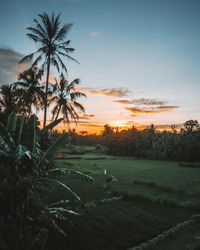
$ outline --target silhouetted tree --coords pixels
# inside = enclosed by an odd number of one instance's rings
[[[43,88],[44,90],[44,86],[41,86],[40,81],[42,77],[43,73],[43,70],[40,70],[36,67],[26,70],[19,74],[17,83],[15,81],[15,86],[20,89],[21,89],[22,94],[20,98],[21,102],[24,106],[24,111],[28,113],[29,117],[32,111],[32,107],[33,105],[36,109],[37,112],[39,110],[39,106],[43,103],[44,93]]]
[[[39,20],[35,19],[34,20],[36,27],[29,27],[27,28],[30,33],[27,33],[27,36],[36,43],[39,43],[41,46],[37,51],[26,56],[19,63],[28,62],[33,62],[32,67],[36,66],[43,59],[42,68],[43,70],[46,65],[47,74],[46,72],[46,84],[44,100],[44,120],[43,127],[47,126],[46,125],[47,111],[47,104],[48,106],[47,100],[49,84],[50,67],[55,66],[60,73],[60,66],[67,74],[67,69],[61,58],[65,57],[74,61],[79,62],[72,57],[68,55],[74,51],[74,49],[69,47],[70,40],[64,41],[64,40],[72,25],[73,24],[64,24],[61,28],[60,19],[60,13],[55,17],[53,12],[50,18],[46,13],[38,14]]]
[[[196,120],[189,120],[184,123],[184,129],[185,127],[186,131],[191,132],[195,130],[199,129],[200,125],[199,127],[199,122]]]
[[[80,110],[81,112],[85,112],[84,107],[76,100],[81,97],[85,97],[87,96],[83,93],[78,91],[77,92],[75,88],[80,82],[80,80],[78,79],[73,80],[70,84],[67,79],[66,80],[63,74],[61,74],[59,81],[56,79],[56,82],[53,89],[53,93],[54,97],[52,99],[52,103],[55,104],[55,105],[52,111],[52,118],[53,120],[57,120],[59,116],[59,114],[63,114],[64,121],[69,123],[69,118],[73,118],[76,122],[79,117],[78,112],[77,114],[76,109]]]
[[[1,112],[5,118],[9,116],[9,115],[12,111],[19,112],[19,101],[18,103],[19,92],[14,84],[9,84],[11,85],[2,85],[0,88],[0,108]]]

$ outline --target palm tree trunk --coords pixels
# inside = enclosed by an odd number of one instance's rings
[[[44,129],[46,125],[47,111],[47,103],[48,87],[49,81],[50,65],[50,55],[48,55],[47,66],[47,70],[46,83],[46,87],[44,101],[44,116],[43,127]]]
[[[55,119],[54,121],[56,121],[57,120],[61,109],[61,104],[60,106]]]

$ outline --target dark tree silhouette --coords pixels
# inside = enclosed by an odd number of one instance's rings
[[[43,70],[40,70],[36,67],[35,67],[24,71],[25,72],[20,73],[18,77],[18,81],[14,83],[17,88],[21,89],[22,94],[20,98],[21,102],[24,106],[23,108],[25,112],[27,112],[29,117],[32,111],[32,107],[33,105],[36,109],[37,112],[42,103],[43,103],[44,93],[43,88],[44,90],[44,86],[41,86],[40,81],[42,77],[43,73]]]
[[[9,84],[11,85],[2,85],[0,89],[0,108],[1,112],[5,113],[7,116],[13,111],[17,112],[18,110],[18,92],[14,84]]]
[[[185,131],[191,132],[198,129],[200,126],[198,121],[196,120],[189,120],[184,123],[184,128],[187,130]]]
[[[53,88],[53,93],[54,97],[52,99],[52,103],[56,104],[55,105],[52,111],[52,118],[53,120],[57,120],[60,113],[63,115],[64,121],[69,123],[69,117],[70,117],[76,121],[78,120],[79,116],[77,112],[76,113],[76,108],[80,110],[81,112],[85,112],[84,107],[76,100],[81,97],[85,97],[87,96],[83,93],[78,91],[76,91],[75,86],[79,84],[81,80],[77,79],[73,80],[70,84],[67,79],[66,80],[63,74],[61,74],[59,81],[56,79],[56,82]]]
[[[30,33],[27,33],[27,36],[36,43],[40,43],[40,47],[37,51],[26,56],[19,62],[21,63],[28,62],[32,62],[32,67],[36,66],[39,62],[43,60],[42,65],[42,69],[46,68],[47,72],[46,73],[46,86],[44,100],[44,120],[43,127],[46,127],[47,109],[48,104],[47,101],[49,83],[50,67],[55,66],[60,73],[60,66],[67,74],[67,69],[65,65],[62,60],[62,57],[65,57],[78,63],[79,62],[72,57],[68,54],[73,52],[75,49],[68,47],[70,43],[70,40],[64,41],[64,40],[72,25],[73,24],[65,24],[61,27],[60,20],[60,13],[55,17],[53,12],[50,18],[46,13],[38,14],[39,20],[35,19],[34,20],[36,27],[29,27],[27,28]]]

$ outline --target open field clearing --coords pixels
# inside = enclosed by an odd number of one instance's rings
[[[127,249],[141,244],[174,227],[179,223],[189,220],[191,216],[199,212],[200,198],[199,194],[200,190],[200,184],[199,179],[200,173],[200,169],[196,168],[179,167],[178,162],[174,162],[147,160],[126,157],[115,157],[106,155],[96,152],[94,148],[87,148],[86,153],[78,154],[74,155],[70,153],[69,158],[56,160],[56,167],[61,168],[65,168],[80,171],[95,178],[94,184],[70,178],[64,174],[56,178],[66,184],[81,197],[82,201],[85,205],[81,216],[75,220],[75,226],[71,228],[67,237],[62,242],[62,249],[66,249],[66,245],[70,249]],[[174,233],[174,238],[170,236],[170,240],[165,239],[157,244],[151,249],[187,249],[192,245],[199,244],[199,238],[198,233],[188,233],[191,227],[194,231],[198,232],[199,228],[199,223],[195,222]],[[110,197],[119,197],[122,195],[120,199],[102,204],[100,200]],[[178,239],[184,237],[185,241],[181,243]],[[112,174],[112,181],[108,181]],[[65,148],[59,151],[65,151]]]

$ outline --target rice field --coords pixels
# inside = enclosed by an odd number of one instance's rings
[[[166,231],[174,227],[179,223],[190,220],[191,216],[199,213],[200,201],[200,169],[194,168],[180,167],[178,162],[159,161],[139,159],[127,157],[118,157],[110,156],[97,152],[93,147],[80,147],[75,151],[81,151],[80,154],[67,153],[65,158],[56,160],[56,167],[76,170],[89,175],[95,178],[95,183],[93,184],[70,178],[64,175],[57,178],[67,185],[81,197],[83,204],[86,204],[82,212],[82,216],[75,219],[74,226],[70,229],[68,237],[64,239],[59,239],[61,243],[61,249],[127,249],[132,248],[153,239]],[[200,243],[200,239],[198,235],[199,226],[199,222],[193,220],[191,225],[186,226],[178,232],[174,233],[174,238],[170,236],[170,240],[164,238],[151,248],[151,244],[144,249],[187,249],[193,245],[198,247]],[[106,199],[111,197],[123,197],[118,200],[114,200],[110,202],[101,203],[102,199]],[[176,239],[183,237],[183,234],[186,239],[184,243]],[[192,227],[195,234],[190,232],[189,227]],[[53,242],[51,242],[51,249],[55,249]],[[63,148],[59,151],[65,153],[66,149]]]

